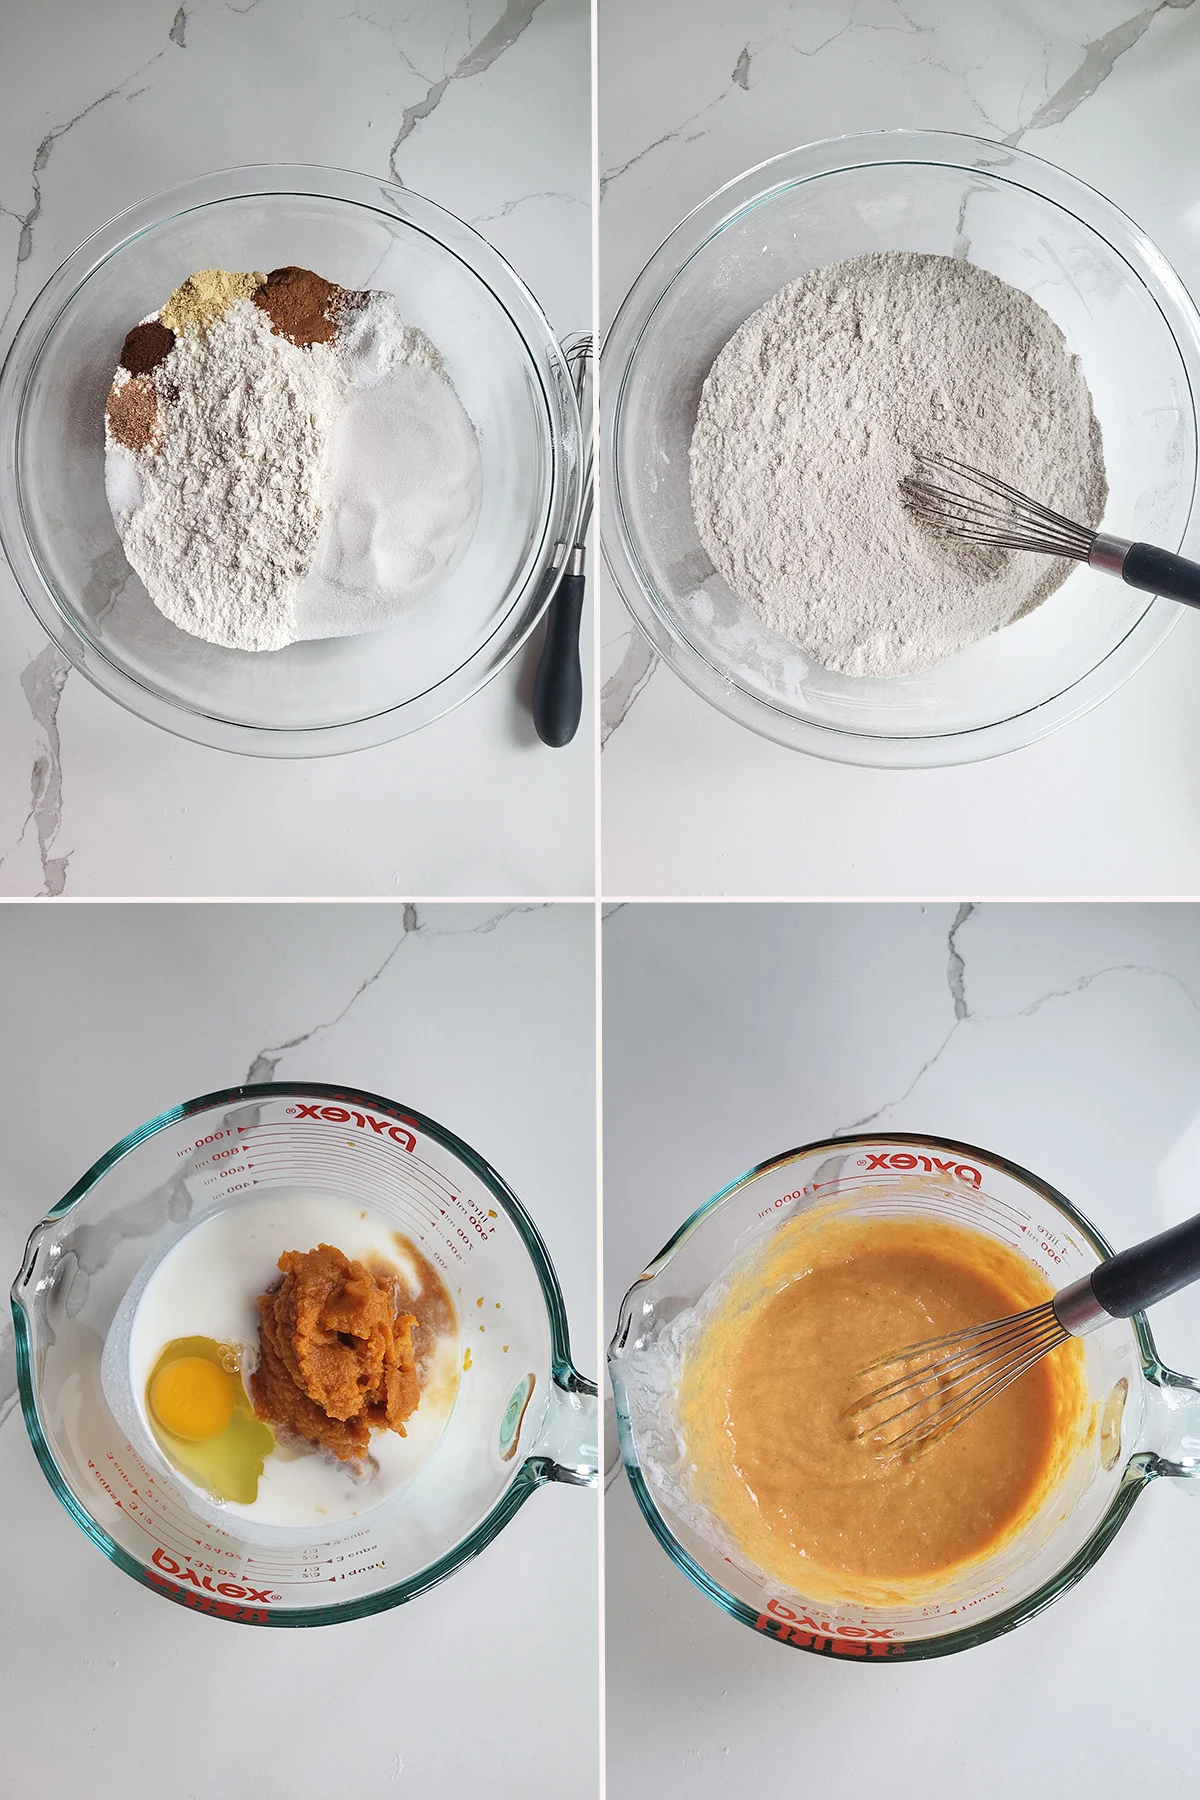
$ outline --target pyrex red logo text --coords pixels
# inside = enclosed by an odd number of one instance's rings
[[[981,1172],[973,1166],[957,1162],[952,1156],[945,1159],[923,1153],[895,1152],[869,1152],[865,1157],[858,1159],[858,1166],[868,1170],[909,1171],[921,1168],[927,1173],[940,1172],[980,1189],[982,1180]]]
[[[272,1601],[278,1601],[282,1596],[267,1589],[259,1590],[243,1583],[224,1580],[215,1582],[209,1574],[201,1574],[159,1547],[152,1554],[152,1567],[146,1567],[146,1575],[167,1596],[187,1606],[246,1623],[266,1623],[269,1614],[258,1608]],[[192,1585],[186,1588],[177,1586],[167,1576]]]
[[[355,1110],[351,1110],[338,1106],[322,1106],[306,1103],[294,1107],[289,1106],[286,1111],[298,1120],[304,1119],[343,1124],[354,1123],[359,1129],[368,1129],[374,1134],[388,1137],[410,1152],[416,1151],[416,1135],[404,1126]]]
[[[775,1636],[779,1641],[807,1649],[842,1655],[873,1658],[901,1656],[905,1653],[905,1645],[893,1639],[893,1629],[841,1623],[807,1613],[798,1613],[773,1597],[767,1600],[767,1610],[755,1620],[755,1629]]]

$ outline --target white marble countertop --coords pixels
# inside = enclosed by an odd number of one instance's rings
[[[605,1243],[608,1329],[627,1285],[695,1207],[757,1160],[852,1127],[912,1130],[959,1139],[1005,1154],[1061,1189],[1114,1244],[1129,1243],[1195,1213],[1200,1173],[1200,915],[1196,906],[628,906],[605,924]],[[608,1778],[610,1790],[686,1798],[789,1791],[1007,1800],[1020,1793],[1074,1800],[1133,1791],[1148,1779],[1183,1792],[1194,1783],[1194,1620],[1200,1607],[1197,1495],[1179,1480],[1153,1483],[1095,1569],[1042,1615],[990,1644],[928,1664],[858,1668],[780,1649],[724,1615],[664,1556],[619,1473],[606,1497]],[[1195,1287],[1152,1309],[1151,1320],[1162,1360],[1191,1375],[1200,1372],[1200,1300]]]
[[[600,256],[602,328],[657,244],[689,209],[744,169],[798,144],[840,134],[897,127],[957,130],[1019,146],[1060,165],[1109,196],[1150,234],[1197,296],[1200,292],[1200,213],[1195,176],[1200,157],[1200,9],[1188,0],[1063,0],[1033,8],[1017,0],[877,0],[850,7],[845,0],[749,0],[735,8],[685,0],[605,0],[600,9]],[[1187,612],[1165,645],[1125,687],[1093,713],[1034,746],[991,763],[920,772],[879,772],[820,762],[758,739],[716,712],[652,657],[607,581],[602,603],[603,887],[607,895],[703,894],[764,895],[1174,895],[1200,892],[1200,709],[1200,619]]]
[[[293,1077],[354,1084],[407,1102],[457,1131],[504,1174],[542,1229],[564,1290],[577,1366],[596,1374],[594,913],[592,907],[297,906],[287,907],[7,906],[0,935],[0,994],[11,1043],[0,1102],[6,1165],[0,1204],[0,1262],[15,1272],[30,1228],[97,1156],[128,1131],[176,1102],[241,1080]],[[300,1632],[241,1629],[166,1604],[107,1563],[58,1504],[36,1464],[15,1398],[12,1328],[7,1306],[0,1330],[0,1586],[4,1702],[0,1710],[0,1791],[59,1799],[78,1792],[119,1800],[309,1800],[350,1791],[365,1797],[478,1793],[499,1800],[552,1791],[574,1800],[597,1800],[597,1494],[556,1485],[536,1492],[486,1552],[420,1600],[370,1619]]]
[[[103,0],[84,8],[68,0],[19,0],[5,8],[0,168],[0,352],[44,280],[87,234],[142,197],[208,171],[258,161],[323,163],[394,178],[470,221],[518,269],[562,337],[592,326],[590,28],[587,0],[453,0],[432,7],[329,0],[228,0]],[[532,644],[466,706],[405,740],[354,755],[285,765],[220,753],[174,738],[127,713],[65,667],[0,562],[0,892],[11,895],[571,895],[593,892],[594,733],[589,693],[581,729],[570,748],[550,752],[537,741],[527,707],[538,645]],[[229,848],[230,819],[270,820]]]

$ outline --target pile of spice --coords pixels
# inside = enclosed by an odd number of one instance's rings
[[[193,272],[159,310],[129,330],[106,404],[106,492],[126,556],[158,608],[173,624],[213,644],[251,651],[276,650],[300,639],[352,635],[384,626],[438,587],[467,549],[478,514],[483,481],[477,436],[431,339],[402,322],[391,294],[347,289],[294,265],[266,274],[215,269]]]

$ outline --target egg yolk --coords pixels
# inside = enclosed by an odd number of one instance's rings
[[[175,1436],[193,1442],[214,1438],[228,1426],[234,1410],[234,1395],[230,1376],[212,1362],[196,1356],[185,1356],[160,1367],[150,1384],[149,1403],[160,1425]]]
[[[147,1420],[157,1444],[174,1469],[207,1492],[215,1500],[250,1504],[255,1500],[266,1457],[275,1449],[275,1437],[269,1427],[255,1417],[241,1374],[242,1347],[196,1336],[177,1339],[164,1346],[149,1376],[145,1392]]]

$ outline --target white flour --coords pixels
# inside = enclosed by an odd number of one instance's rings
[[[267,314],[249,298],[236,299],[206,332],[185,331],[153,373],[160,428],[156,446],[133,453],[108,437],[105,476],[108,499],[127,557],[160,611],[178,627],[213,644],[251,651],[276,650],[299,640],[358,634],[387,625],[437,586],[466,550],[480,509],[482,477],[478,440],[435,347],[421,331],[401,324],[391,295],[373,294],[331,342],[298,347],[272,330]]]
[[[295,594],[315,555],[320,522],[320,491],[343,387],[328,346],[319,344],[302,351],[272,331],[267,316],[252,300],[239,299],[205,332],[185,332],[156,374],[162,442],[156,453],[109,452],[137,464],[142,504],[116,518],[126,555],[160,610],[177,626],[212,643],[247,650],[275,650],[295,640]]]
[[[1059,586],[1071,569],[1066,562],[953,541],[914,521],[902,505],[898,483],[913,470],[914,450],[936,450],[1001,476],[1059,511],[1096,528],[1107,497],[1100,432],[1083,372],[1056,325],[1033,299],[966,261],[890,251],[825,267],[784,288],[745,322],[718,356],[704,384],[691,446],[691,499],[700,539],[733,593],[767,624],[829,669],[856,676],[896,676],[936,664],[1032,610]]]

